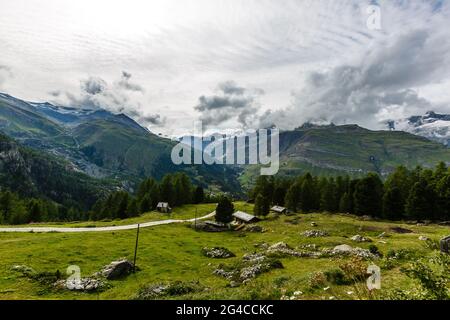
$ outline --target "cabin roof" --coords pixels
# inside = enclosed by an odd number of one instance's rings
[[[237,219],[247,222],[251,222],[256,220],[260,220],[257,217],[241,211],[238,211],[234,213],[233,216],[234,217]]]
[[[273,211],[278,212],[283,212],[287,210],[287,208],[279,206],[274,206],[270,209]]]

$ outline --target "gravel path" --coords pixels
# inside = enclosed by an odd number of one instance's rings
[[[81,228],[73,227],[69,228],[65,227],[27,227],[13,228],[15,227],[7,228],[0,228],[0,233],[4,233],[7,232],[11,233],[20,232],[24,233],[28,232],[43,233],[53,232],[62,233],[75,233],[96,232],[100,232],[117,231],[137,229],[138,224],[132,224],[130,225],[119,226],[99,227],[90,227],[92,228],[80,227]],[[155,221],[143,223],[140,224],[140,228],[144,228],[162,225],[172,224],[177,223],[192,222],[207,219],[212,217],[215,215],[215,211],[207,215],[196,219],[182,220],[175,220],[171,219],[167,220]]]

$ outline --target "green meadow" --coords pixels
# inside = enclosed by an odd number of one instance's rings
[[[284,296],[293,296],[296,292],[295,299],[358,299],[381,298],[393,289],[412,290],[417,284],[400,270],[415,260],[430,257],[434,254],[418,237],[425,236],[436,241],[450,233],[449,227],[434,225],[422,225],[377,221],[368,221],[352,216],[321,213],[275,217],[271,216],[258,224],[266,230],[262,234],[243,231],[233,231],[217,233],[208,233],[194,230],[186,223],[157,226],[140,230],[137,264],[140,270],[121,280],[108,281],[108,288],[96,293],[86,293],[57,289],[51,285],[27,277],[11,268],[16,265],[25,265],[40,273],[60,271],[64,276],[69,265],[80,266],[82,277],[88,277],[109,263],[122,257],[133,260],[136,230],[112,232],[62,234],[58,233],[0,233],[0,299],[133,299],[143,286],[178,281],[199,283],[203,289],[191,293],[167,296],[163,299],[280,299]],[[315,272],[332,270],[351,259],[340,257],[314,258],[280,257],[283,269],[275,269],[260,275],[248,283],[235,287],[229,286],[229,281],[212,273],[221,264],[229,265],[239,262],[243,255],[257,251],[260,243],[274,244],[283,241],[294,249],[311,243],[323,249],[345,244],[366,249],[375,244],[384,256],[390,251],[408,250],[410,257],[387,264],[384,258],[372,262],[381,267],[382,289],[369,296],[363,282],[349,285],[326,283],[312,288],[310,279]],[[149,213],[137,218],[120,221],[107,221],[95,223],[74,223],[63,225],[77,227],[89,225],[98,226],[131,224],[141,222],[167,219],[167,215]],[[187,206],[176,209],[169,218],[187,219],[208,214],[216,208],[212,205]],[[202,253],[203,247],[225,247],[235,253],[236,257],[224,260],[205,257]],[[325,230],[330,236],[318,238],[306,238],[301,233],[307,230]],[[372,239],[373,243],[355,243],[350,238],[357,234]],[[252,213],[252,205],[244,203],[235,203],[236,209]],[[413,231],[407,234],[394,233],[391,227],[401,227]],[[384,231],[387,237],[380,239],[376,237]],[[313,221],[318,227],[311,227]]]

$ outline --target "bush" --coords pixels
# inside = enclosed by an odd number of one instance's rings
[[[329,282],[336,285],[345,285],[349,284],[349,283],[345,276],[344,272],[340,269],[334,269],[327,271],[324,273],[327,280]]]
[[[230,198],[224,196],[220,198],[220,199],[216,209],[216,213],[215,218],[217,222],[226,224],[232,222],[233,218],[234,208],[234,206]]]
[[[362,258],[356,257],[354,258],[353,258],[348,262],[341,264],[339,267],[343,272],[345,276],[347,282],[353,283],[363,281],[366,279],[367,273],[367,265],[363,260]]]
[[[322,272],[315,272],[309,277],[308,284],[311,289],[315,289],[325,287],[326,285],[327,280],[327,276]]]

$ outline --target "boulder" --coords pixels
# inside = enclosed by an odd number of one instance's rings
[[[372,240],[368,238],[364,237],[360,235],[356,235],[352,237],[351,240],[359,243],[368,242],[372,242]]]
[[[133,270],[134,266],[131,262],[125,259],[117,261],[115,261],[111,262],[110,264],[106,266],[102,269],[101,274],[103,276],[107,279],[110,280],[114,280],[119,279],[125,277],[130,274]]]
[[[210,258],[219,259],[224,259],[234,257],[236,255],[226,248],[221,247],[209,248],[206,247],[202,249],[202,251],[203,255]]]
[[[378,257],[369,251],[370,250],[359,248],[354,248],[348,245],[344,244],[337,246],[333,249],[330,251],[325,251],[325,253],[327,253],[333,256],[354,256],[359,257],[365,259],[375,259]]]
[[[428,237],[424,236],[420,236],[419,239],[421,241],[427,241],[430,239]]]
[[[348,253],[352,251],[354,249],[350,246],[345,244],[341,245],[339,245],[334,248],[333,251],[335,252],[339,252],[337,253],[341,252]]]
[[[76,291],[91,292],[96,291],[103,288],[105,285],[103,281],[93,278],[83,278],[81,279],[74,279],[60,280],[55,283],[55,287],[72,291]]]
[[[304,236],[310,238],[325,237],[329,235],[327,232],[319,230],[308,230],[301,234]]]

